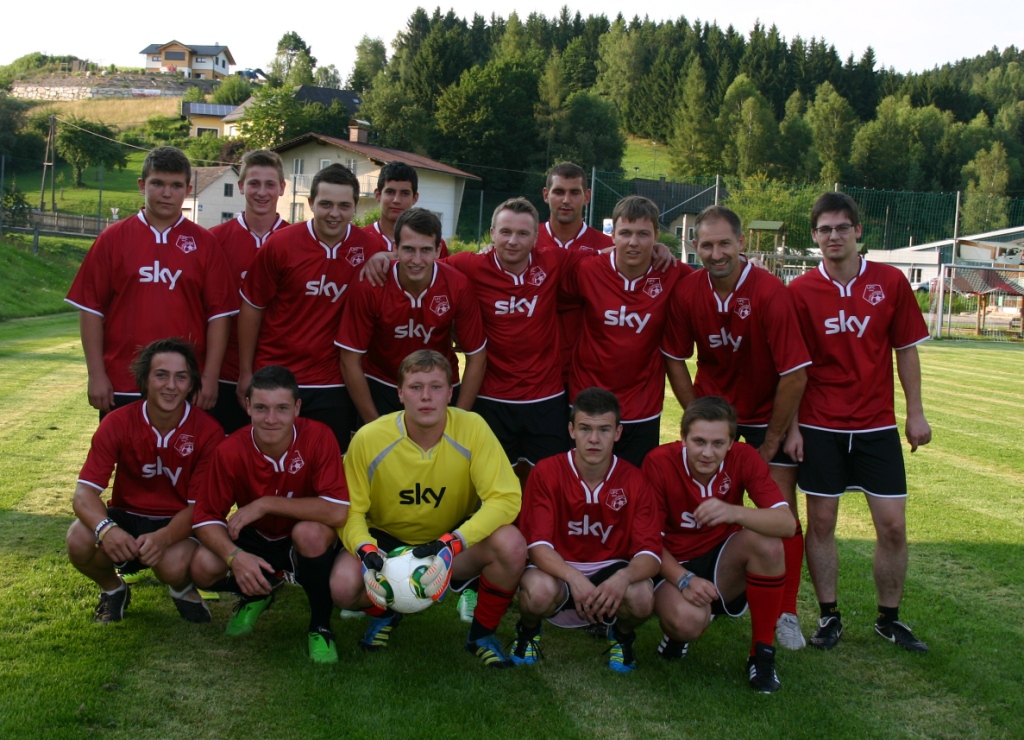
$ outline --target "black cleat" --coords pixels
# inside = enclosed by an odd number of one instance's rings
[[[131,600],[130,587],[124,583],[121,589],[111,594],[101,592],[94,616],[94,623],[108,624],[123,621],[124,613]]]
[[[819,619],[818,627],[808,642],[814,647],[823,650],[829,650],[835,647],[843,633],[843,627],[840,618],[835,616],[823,617]]]
[[[749,657],[747,664],[751,688],[761,693],[767,694],[776,692],[782,687],[775,669],[775,648],[760,642],[755,644],[755,655]]]
[[[887,625],[875,624],[875,633],[881,637],[906,650],[912,652],[924,653],[929,651],[928,646],[922,641],[915,637],[909,627],[905,624],[899,621],[895,621]]]

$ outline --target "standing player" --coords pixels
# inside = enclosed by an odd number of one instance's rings
[[[189,578],[189,566],[197,544],[190,539],[196,479],[208,464],[216,447],[223,439],[223,431],[211,417],[189,404],[199,390],[200,372],[192,346],[175,339],[162,339],[145,346],[129,368],[144,399],[117,409],[103,418],[95,434],[74,494],[73,505],[76,517],[67,534],[67,553],[72,564],[102,589],[93,621],[105,624],[122,620],[131,595],[129,586],[120,578],[114,566],[151,567],[159,581],[168,584],[172,598],[182,618],[192,622],[210,622],[210,612]],[[109,506],[100,498],[117,468]]]
[[[380,216],[377,221],[364,228],[368,236],[375,241],[380,251],[395,252],[395,230],[397,221],[401,214],[413,207],[419,201],[418,184],[418,175],[415,169],[406,163],[395,161],[381,167],[374,195],[380,207]],[[438,257],[443,258],[449,255],[445,241],[441,238],[438,250]]]
[[[874,578],[879,601],[875,633],[912,653],[929,650],[898,617],[908,558],[905,515],[907,491],[905,468],[894,411],[893,351],[907,406],[906,435],[912,452],[931,440],[931,430],[922,410],[920,361],[916,345],[930,337],[912,290],[899,269],[867,261],[859,255],[857,243],[862,233],[857,203],[844,193],[826,193],[817,200],[811,211],[811,230],[824,258],[818,268],[795,279],[790,285],[812,360],[803,401],[786,443],[786,452],[800,463],[799,486],[806,495],[808,526],[806,544],[808,567],[820,606],[819,626],[811,639],[812,646],[831,650],[842,636],[843,627],[837,601],[838,554],[834,535],[840,498],[847,489],[864,492],[876,531]]]
[[[360,417],[367,422],[402,408],[395,382],[401,362],[411,351],[431,349],[442,353],[457,372],[457,361],[452,343],[454,335],[466,357],[466,367],[455,401],[460,408],[471,409],[482,381],[486,364],[486,341],[475,296],[465,276],[448,266],[435,262],[441,228],[439,219],[429,211],[414,207],[398,217],[398,254],[383,285],[377,286],[365,281],[353,284],[344,321],[340,324],[335,342],[340,349],[341,372]]]
[[[236,431],[219,447],[203,479],[194,514],[194,528],[202,544],[192,561],[193,578],[204,587],[239,591],[241,596],[225,632],[235,636],[251,633],[260,614],[268,608],[274,599],[273,590],[283,582],[283,571],[291,571],[307,596],[310,607],[308,645],[310,658],[316,662],[338,662],[337,649],[330,626],[332,606],[329,581],[332,565],[340,546],[335,530],[346,521],[348,499],[339,448],[330,430],[320,422],[298,417],[301,402],[295,377],[284,367],[267,366],[254,373],[247,392],[248,408],[253,424]],[[228,519],[228,513],[234,505],[239,509]],[[230,570],[232,578],[222,582]]]
[[[81,339],[88,370],[88,396],[90,404],[102,414],[139,398],[129,367],[139,347],[166,336],[178,336],[193,344],[203,375],[196,402],[200,408],[211,408],[216,401],[220,369],[226,346],[230,316],[238,312],[238,301],[231,273],[215,238],[205,229],[184,218],[180,209],[190,190],[191,167],[188,158],[175,147],[157,147],[146,156],[138,184],[146,203],[136,216],[119,221],[102,232],[88,252],[65,300],[80,310]]]
[[[621,673],[636,669],[634,650],[635,628],[649,617],[653,609],[653,587],[651,579],[659,570],[662,548],[661,526],[655,494],[638,469],[613,455],[613,445],[622,432],[617,399],[607,391],[592,387],[577,394],[569,427],[576,449],[539,462],[529,480],[523,497],[523,512],[519,524],[527,543],[531,564],[520,581],[519,616],[511,659],[517,666],[538,661],[542,617],[562,626],[572,627],[606,622],[610,668]]]
[[[598,258],[582,260],[567,270],[562,286],[564,297],[583,303],[583,329],[573,354],[569,378],[570,400],[585,387],[600,387],[615,393],[622,407],[623,432],[615,447],[615,454],[637,466],[660,441],[660,417],[664,400],[665,366],[659,350],[667,316],[668,300],[677,282],[691,272],[691,268],[681,264],[660,273],[653,266],[653,249],[658,232],[658,209],[653,202],[641,196],[629,196],[619,201],[613,212],[615,250]]]
[[[660,581],[655,589],[655,609],[665,635],[657,651],[666,659],[682,659],[686,654],[689,642],[703,634],[714,615],[740,616],[750,606],[752,629],[751,647],[747,664],[750,686],[761,693],[771,693],[781,688],[774,666],[773,632],[781,605],[786,566],[781,538],[793,536],[795,520],[769,472],[768,466],[753,447],[735,441],[737,429],[735,410],[721,397],[707,396],[693,401],[686,409],[682,424],[682,441],[663,445],[649,454],[642,469],[661,500],[665,542]],[[758,508],[743,506],[744,490]]]
[[[382,587],[376,580],[388,551],[405,544],[415,545],[414,556],[434,558],[426,591],[436,600],[443,596],[452,578],[459,586],[479,576],[479,598],[465,647],[488,667],[505,668],[512,665],[494,634],[514,595],[525,566],[527,548],[520,532],[512,524],[522,505],[520,487],[494,435],[478,415],[448,406],[452,393],[450,365],[440,353],[422,349],[405,358],[399,370],[399,392],[405,411],[385,416],[362,427],[354,437],[344,464],[351,497],[351,511],[342,535],[346,550],[337,560],[330,580],[335,603],[344,609],[363,610],[372,618],[360,645],[368,651],[383,650],[402,615],[387,608]]]
[[[239,342],[239,394],[244,396],[254,369],[270,365],[287,366],[298,380],[304,415],[330,425],[343,452],[347,447],[356,414],[343,382],[333,341],[339,326],[347,290],[357,270],[375,250],[361,229],[352,227],[351,221],[359,194],[359,184],[353,173],[342,165],[334,164],[319,171],[313,178],[308,201],[314,217],[307,221],[274,232],[257,254],[241,287],[242,305],[238,320]]]
[[[705,268],[681,281],[671,296],[668,319],[662,346],[669,380],[684,409],[695,397],[722,396],[737,410],[739,438],[756,448],[769,467],[795,518],[797,464],[785,454],[782,443],[802,397],[809,360],[791,295],[774,275],[751,264],[742,253],[745,246],[739,217],[731,209],[715,205],[704,209],[696,220],[696,250]],[[779,645],[795,650],[806,646],[796,613],[804,549],[799,519],[794,536],[785,540],[787,578],[782,611],[775,631]],[[697,347],[697,376],[692,385],[685,362]]]
[[[279,155],[269,150],[254,150],[242,156],[238,187],[246,201],[245,210],[233,219],[210,229],[224,249],[232,274],[236,276],[240,287],[257,252],[273,232],[288,225],[277,213],[277,203],[285,188],[283,165]],[[229,434],[249,423],[249,419],[237,396],[238,368],[238,337],[237,322],[233,318],[220,376],[220,387],[216,405],[211,412]]]

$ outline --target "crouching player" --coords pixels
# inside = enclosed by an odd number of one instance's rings
[[[598,622],[606,622],[610,656],[609,667],[618,672],[629,672],[636,668],[633,646],[636,627],[651,615],[654,604],[652,577],[658,573],[662,550],[660,508],[653,491],[637,468],[612,454],[614,445],[622,433],[619,404],[614,394],[596,387],[578,393],[568,428],[576,449],[540,461],[528,479],[519,525],[528,544],[531,565],[522,576],[519,600],[520,615],[511,660],[517,664],[532,664],[538,660],[542,617],[560,626],[577,627]]]
[[[512,523],[521,509],[520,485],[495,435],[479,415],[448,406],[452,395],[451,366],[444,356],[433,350],[418,350],[405,358],[398,369],[398,395],[405,410],[385,415],[362,427],[353,438],[344,464],[351,497],[350,515],[342,534],[346,551],[336,561],[330,584],[335,603],[344,609],[365,611],[371,619],[360,645],[371,652],[385,648],[402,615],[387,607],[385,590],[377,580],[387,552],[403,545],[415,545],[414,556],[434,558],[423,580],[427,594],[438,601],[449,587],[457,591],[479,575],[479,597],[465,648],[490,668],[512,667],[494,634],[513,597],[526,564],[525,540]]]
[[[334,529],[345,524],[348,500],[339,447],[329,426],[300,416],[299,388],[293,373],[280,366],[265,366],[252,375],[245,399],[252,424],[235,431],[218,449],[201,483],[194,514],[195,531],[202,544],[192,562],[193,579],[204,589],[234,591],[241,594],[225,632],[235,636],[251,633],[258,618],[270,605],[287,572],[291,572],[308,597],[310,607],[309,656],[314,662],[335,663],[339,657],[330,624],[332,605],[328,579],[340,545]],[[226,516],[234,504],[239,508],[229,520]]]
[[[77,517],[66,534],[69,561],[102,589],[93,620],[102,624],[121,621],[131,596],[129,587],[120,577],[114,567],[151,568],[159,581],[168,584],[173,602],[184,619],[193,622],[210,622],[211,614],[189,578],[189,566],[197,545],[190,537],[194,498],[194,480],[210,460],[224,433],[218,422],[191,404],[200,390],[201,374],[192,346],[177,339],[163,339],[145,346],[130,366],[142,399],[106,414],[95,434],[74,494],[73,508]],[[106,507],[100,497],[116,467],[110,505]]]
[[[684,658],[689,642],[699,637],[715,615],[741,616],[749,604],[753,631],[748,668],[750,687],[767,694],[781,688],[774,666],[773,636],[780,610],[786,573],[782,538],[794,535],[795,521],[769,469],[754,447],[734,441],[737,431],[736,411],[722,397],[708,396],[694,400],[687,406],[682,425],[682,441],[660,446],[649,454],[642,468],[661,501],[665,543],[659,583],[655,588],[655,609],[665,635],[657,651],[664,659]],[[744,490],[758,509],[743,506]]]

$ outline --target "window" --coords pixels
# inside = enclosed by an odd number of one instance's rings
[[[304,160],[300,158],[294,158],[293,161],[292,174],[299,175],[304,174]]]
[[[154,62],[161,62],[163,58],[159,55],[153,55],[155,56],[151,56],[151,61]]]
[[[909,281],[912,283],[918,283],[922,282],[922,268],[909,268]]]
[[[201,127],[196,127],[196,137],[205,136],[210,136],[216,139],[219,135],[219,131],[215,128]]]
[[[224,183],[224,197],[233,197],[233,193],[234,185],[231,183]]]
[[[186,53],[178,51],[168,51],[164,53],[164,59],[168,61],[185,61],[186,57]]]
[[[687,232],[688,236],[687,237],[688,241],[692,243],[695,241],[695,227],[689,226]]]
[[[321,159],[319,169],[321,170],[331,165],[332,161],[329,159]]]
[[[692,265],[697,263],[697,255],[691,252],[687,252],[687,263]]]
[[[235,214],[231,212],[221,212],[221,224],[232,220],[235,216]]]
[[[347,159],[347,166],[353,174],[357,174],[357,159]]]
[[[304,211],[304,204],[300,203],[293,203],[291,206],[290,222],[297,223],[305,220]]]
[[[195,62],[200,64],[204,64],[208,62],[207,58],[203,57],[196,57]]]

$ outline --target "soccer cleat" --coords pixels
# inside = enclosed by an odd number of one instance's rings
[[[392,612],[391,615],[371,618],[366,631],[359,645],[366,651],[374,652],[386,649],[390,635],[402,618],[402,613]]]
[[[906,650],[912,652],[928,652],[929,648],[924,642],[915,637],[909,627],[905,624],[899,621],[895,621],[887,625],[875,624],[875,633],[881,637]]]
[[[635,632],[628,635],[617,634],[614,625],[608,625],[607,630],[609,661],[609,667],[616,672],[623,673],[631,672],[637,668],[633,646],[635,638]]]
[[[235,604],[232,618],[228,622],[225,632],[231,636],[240,636],[252,633],[259,616],[270,607],[274,600],[274,593],[265,596],[251,597],[241,596]]]
[[[212,618],[210,610],[194,585],[190,585],[188,590],[179,597],[172,596],[172,600],[176,607],[178,612],[183,619],[189,622],[196,623],[208,623],[212,621]]]
[[[337,663],[339,659],[337,648],[333,633],[325,627],[321,627],[316,630],[309,632],[308,642],[309,656],[312,661],[318,663]]]
[[[121,589],[110,594],[101,591],[98,604],[95,610],[93,622],[108,624],[122,621],[127,607],[130,603],[131,597],[130,587],[125,584]]]
[[[818,627],[810,639],[810,644],[814,647],[823,650],[829,650],[835,647],[843,633],[843,627],[840,618],[835,616],[819,617]]]
[[[755,655],[749,657],[747,664],[750,684],[752,689],[761,693],[773,693],[781,688],[781,684],[775,670],[775,648],[760,642],[755,644]]]
[[[511,645],[512,651],[509,657],[516,666],[535,664],[542,656],[540,649],[541,633],[541,628],[538,624],[535,634],[529,635],[520,621],[516,626],[516,636]]]
[[[202,597],[204,601],[219,601],[221,597],[219,593],[215,591],[209,591],[202,589],[197,589],[198,593]]]
[[[486,667],[500,669],[513,667],[515,663],[505,655],[495,635],[491,633],[474,641],[466,640],[465,650],[479,658]]]
[[[806,647],[806,641],[801,630],[799,620],[795,614],[783,612],[777,621],[775,633],[776,642],[780,646],[790,650],[798,650]]]
[[[477,603],[477,592],[466,588],[460,595],[457,604],[457,608],[461,622],[472,623]]]
[[[118,569],[118,574],[125,583],[130,585],[139,583],[141,581],[146,577],[144,570],[133,571],[129,572]]]
[[[665,660],[680,660],[686,657],[690,643],[676,641],[663,634],[663,637],[657,649],[657,654]]]
[[[366,616],[365,612],[361,611],[356,611],[344,609],[340,609],[340,619],[361,619]]]

